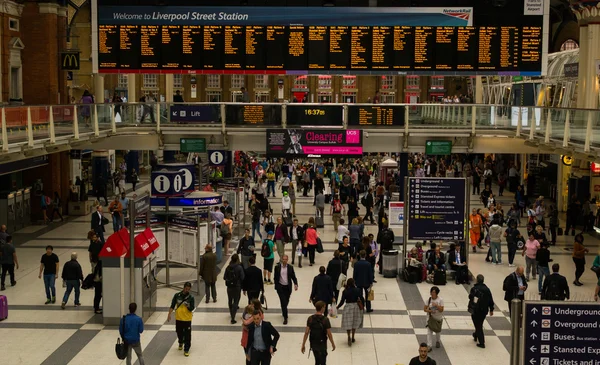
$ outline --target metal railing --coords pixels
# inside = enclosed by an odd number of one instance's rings
[[[317,113],[324,118],[328,113],[335,118],[325,118],[329,127],[390,130],[399,130],[405,134],[417,131],[434,133],[451,131],[467,133],[472,136],[489,134],[495,130],[504,134],[545,143],[553,142],[555,146],[582,148],[587,154],[594,147],[600,147],[600,110],[533,107],[515,107],[499,105],[457,104],[383,104],[243,103],[159,103],[118,103],[35,106],[7,106],[1,108],[1,148],[5,153],[12,146],[32,147],[37,143],[53,144],[63,140],[76,140],[116,134],[123,128],[137,128],[159,132],[165,128],[191,127],[226,133],[228,129],[247,128],[279,128],[313,126],[310,113]],[[394,113],[402,113],[393,125],[391,118],[379,125],[365,125],[359,120],[353,120],[349,110],[356,107],[369,108],[374,107],[389,108]],[[293,108],[303,108],[300,112]]]

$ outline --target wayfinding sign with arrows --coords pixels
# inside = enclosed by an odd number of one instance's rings
[[[524,345],[522,349],[523,364],[528,365],[600,365],[600,305],[596,303],[580,303],[545,301],[543,302],[525,302],[523,311]]]

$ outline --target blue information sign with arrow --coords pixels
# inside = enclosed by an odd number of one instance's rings
[[[545,301],[543,302],[525,302],[523,312],[524,341],[522,351],[523,364],[528,365],[600,365],[600,306],[596,303],[580,303]]]

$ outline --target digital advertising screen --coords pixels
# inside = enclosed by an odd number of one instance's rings
[[[268,157],[285,157],[292,158],[293,156],[314,158],[318,158],[324,156],[362,156],[363,150],[363,138],[361,130],[321,129],[308,130],[304,129],[268,129],[266,137],[266,153]]]
[[[97,0],[93,9],[96,27],[94,33],[94,69],[102,73],[225,73],[233,71],[243,74],[296,74],[301,71],[305,73],[354,74],[395,74],[399,71],[411,74],[490,75],[503,74],[537,76],[545,70],[544,14],[514,15],[519,20],[507,19],[503,24],[473,25],[473,8],[387,7],[294,7],[291,12],[282,7],[212,7],[176,5],[162,6],[115,5],[115,1]]]

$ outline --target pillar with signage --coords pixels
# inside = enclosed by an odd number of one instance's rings
[[[409,250],[408,245],[424,241],[429,241],[461,244],[461,251],[468,265],[468,251],[467,247],[468,236],[469,192],[469,185],[465,178],[423,178],[411,177],[406,179],[405,199],[404,204],[405,208],[404,223],[404,236],[403,249],[405,253]],[[401,261],[404,269],[406,266],[405,260]],[[447,244],[443,250],[448,250]]]

